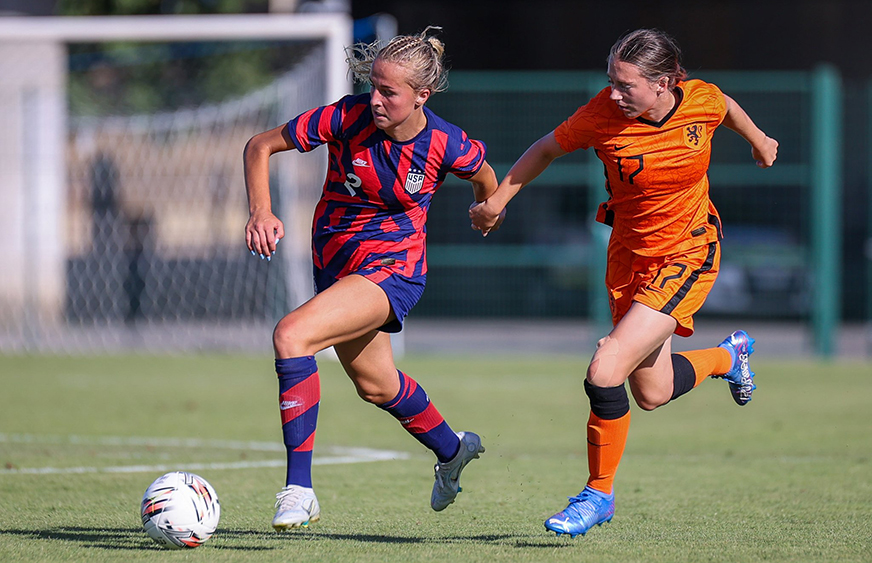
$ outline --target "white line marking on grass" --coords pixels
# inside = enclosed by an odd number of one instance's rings
[[[285,452],[284,445],[268,442],[214,440],[104,436],[87,436],[71,435],[67,436],[49,435],[11,434],[0,433],[0,443],[88,445],[107,446],[151,446],[173,448],[205,448],[239,450]],[[154,472],[178,470],[206,470],[263,468],[272,467],[285,467],[286,459],[275,460],[201,463],[117,466],[107,467],[44,467],[0,469],[0,474],[73,474]],[[361,463],[380,461],[410,459],[410,453],[366,448],[354,448],[335,446],[328,446],[318,449],[318,455],[313,458],[313,465],[327,465]]]
[[[261,451],[285,451],[283,444],[274,442],[240,441],[206,439],[104,436],[56,435],[8,434],[0,433],[0,443],[22,443],[45,444],[124,446],[145,446],[203,448]]]

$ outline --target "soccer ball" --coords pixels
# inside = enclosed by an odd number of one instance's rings
[[[176,471],[164,475],[155,480],[146,490],[141,503],[141,517],[144,530],[153,540],[162,546],[172,549],[192,548],[197,547],[209,539],[216,530],[220,516],[220,506],[216,492],[206,480],[192,473]]]

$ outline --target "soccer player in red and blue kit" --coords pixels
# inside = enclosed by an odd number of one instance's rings
[[[245,179],[251,216],[245,228],[247,245],[253,254],[269,258],[284,235],[283,223],[272,213],[269,192],[269,157],[274,153],[295,149],[304,153],[326,143],[330,160],[321,198],[316,208],[312,234],[316,296],[278,321],[273,337],[280,396],[279,401],[288,463],[285,487],[277,494],[276,511],[272,524],[278,531],[305,526],[320,518],[320,508],[312,486],[311,465],[320,394],[318,372],[314,354],[332,345],[361,398],[387,411],[437,457],[430,507],[439,512],[456,500],[461,470],[485,449],[474,432],[453,432],[419,384],[394,366],[389,333],[401,331],[405,316],[420,298],[426,282],[425,225],[431,198],[449,172],[472,183],[476,202],[484,201],[498,187],[494,173],[485,160],[485,145],[424,107],[430,95],[445,88],[447,82],[442,60],[444,48],[440,40],[427,35],[429,28],[419,35],[394,37],[384,48],[360,44],[350,48],[348,63],[356,79],[371,82],[371,93],[347,96],[334,104],[309,110],[284,125],[251,137],[244,150]]]

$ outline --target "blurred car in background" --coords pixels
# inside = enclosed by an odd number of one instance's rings
[[[720,274],[701,311],[703,314],[730,315],[771,318],[789,318],[804,317],[809,314],[812,282],[812,274],[807,248],[788,232],[772,228],[735,226],[731,228],[727,236],[722,242],[722,257]]]

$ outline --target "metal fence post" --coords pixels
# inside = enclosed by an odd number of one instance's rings
[[[866,239],[864,247],[864,255],[866,262],[866,299],[867,303],[866,314],[866,355],[872,355],[872,110],[872,90],[872,79],[867,84],[867,97],[868,125],[866,136],[867,140],[867,154],[866,187],[868,203],[867,210],[867,224]]]
[[[812,263],[814,270],[814,294],[812,308],[812,328],[815,352],[820,356],[829,357],[834,354],[835,337],[841,314],[840,292],[841,256],[842,152],[842,92],[840,76],[835,68],[829,65],[822,65],[815,70],[812,76],[812,86],[811,189]]]
[[[588,290],[589,294],[589,320],[595,341],[606,335],[612,328],[612,319],[605,284],[608,242],[611,232],[611,228],[595,221],[598,205],[606,198],[604,168],[592,149],[588,150],[587,179],[589,199],[588,203],[589,215],[588,219],[591,236],[591,246]],[[607,84],[601,73],[587,73],[587,94],[592,97]]]

